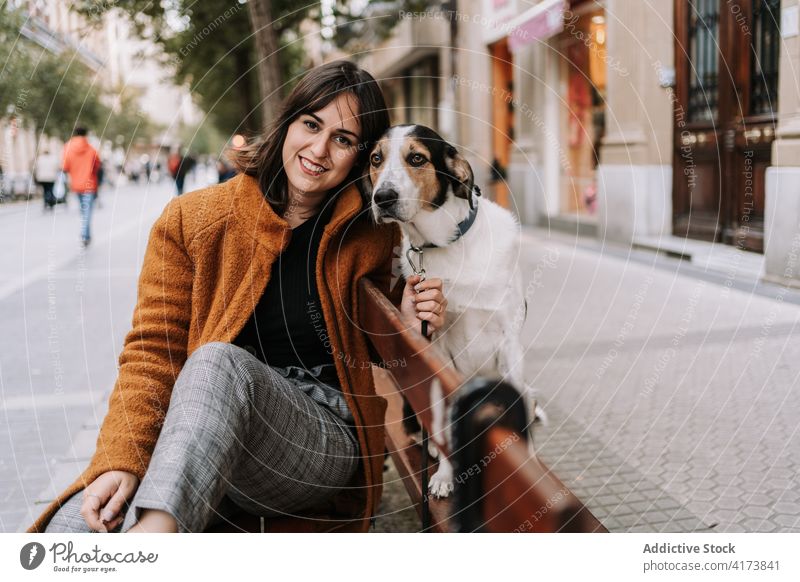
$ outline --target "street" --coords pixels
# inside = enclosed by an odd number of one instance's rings
[[[136,282],[150,227],[172,195],[174,186],[166,180],[158,184],[124,186],[116,193],[110,185],[102,190],[93,220],[93,243],[85,252],[80,247],[78,205],[74,197],[51,213],[43,213],[40,199],[0,207],[0,235],[4,251],[0,256],[0,318],[3,322],[0,355],[0,390],[2,405],[0,436],[0,531],[22,531],[52,497],[52,491],[72,482],[87,464],[116,374],[116,364],[125,333],[129,330],[136,293]]]
[[[523,229],[523,262],[529,311],[523,331],[528,382],[534,385],[550,420],[536,427],[535,443],[540,456],[611,531],[800,531],[800,495],[797,478],[800,461],[800,392],[798,388],[800,345],[795,340],[800,310],[783,287],[758,295],[741,290],[741,282],[711,281],[682,272],[678,262],[657,262],[654,255],[627,256],[537,229]],[[75,479],[88,462],[115,378],[117,358],[129,326],[136,293],[136,280],[151,224],[172,196],[172,184],[165,183],[105,189],[93,223],[93,244],[84,253],[79,246],[77,201],[44,215],[38,202],[0,207],[0,235],[5,252],[0,255],[0,317],[4,323],[0,346],[0,386],[3,412],[0,439],[0,530],[23,531],[54,496]],[[392,471],[378,522],[379,531],[410,530],[406,500]]]

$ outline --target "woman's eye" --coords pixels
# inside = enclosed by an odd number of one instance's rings
[[[347,138],[343,136],[336,136],[335,138],[341,145],[350,146],[352,145],[351,141]]]
[[[376,153],[371,156],[370,160],[373,166],[379,166],[382,160],[381,155]]]
[[[316,122],[308,120],[307,120],[303,122],[309,129],[313,130],[317,130],[318,126]]]
[[[425,157],[420,154],[414,154],[410,157],[410,161],[412,165],[419,166],[425,163],[426,161]]]

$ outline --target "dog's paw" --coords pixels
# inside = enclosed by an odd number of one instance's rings
[[[454,485],[452,479],[441,476],[437,473],[431,477],[428,490],[431,496],[437,498],[444,498],[449,496],[454,490]]]
[[[430,495],[437,498],[441,498],[449,496],[454,489],[453,478],[453,467],[447,458],[442,458],[439,463],[438,469],[430,479],[428,490]]]

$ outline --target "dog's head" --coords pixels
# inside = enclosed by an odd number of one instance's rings
[[[400,125],[392,127],[378,140],[370,153],[367,167],[360,184],[361,192],[369,203],[375,222],[411,222],[418,212],[433,212],[440,208],[451,196],[467,200],[472,208],[474,202],[473,197],[481,194],[475,185],[472,169],[464,157],[432,129],[419,125]]]

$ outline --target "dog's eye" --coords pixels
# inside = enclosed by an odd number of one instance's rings
[[[427,161],[425,157],[418,153],[410,155],[409,160],[410,164],[414,166],[421,166]]]
[[[373,153],[370,158],[371,164],[376,167],[379,166],[382,161],[382,156],[378,153]]]

